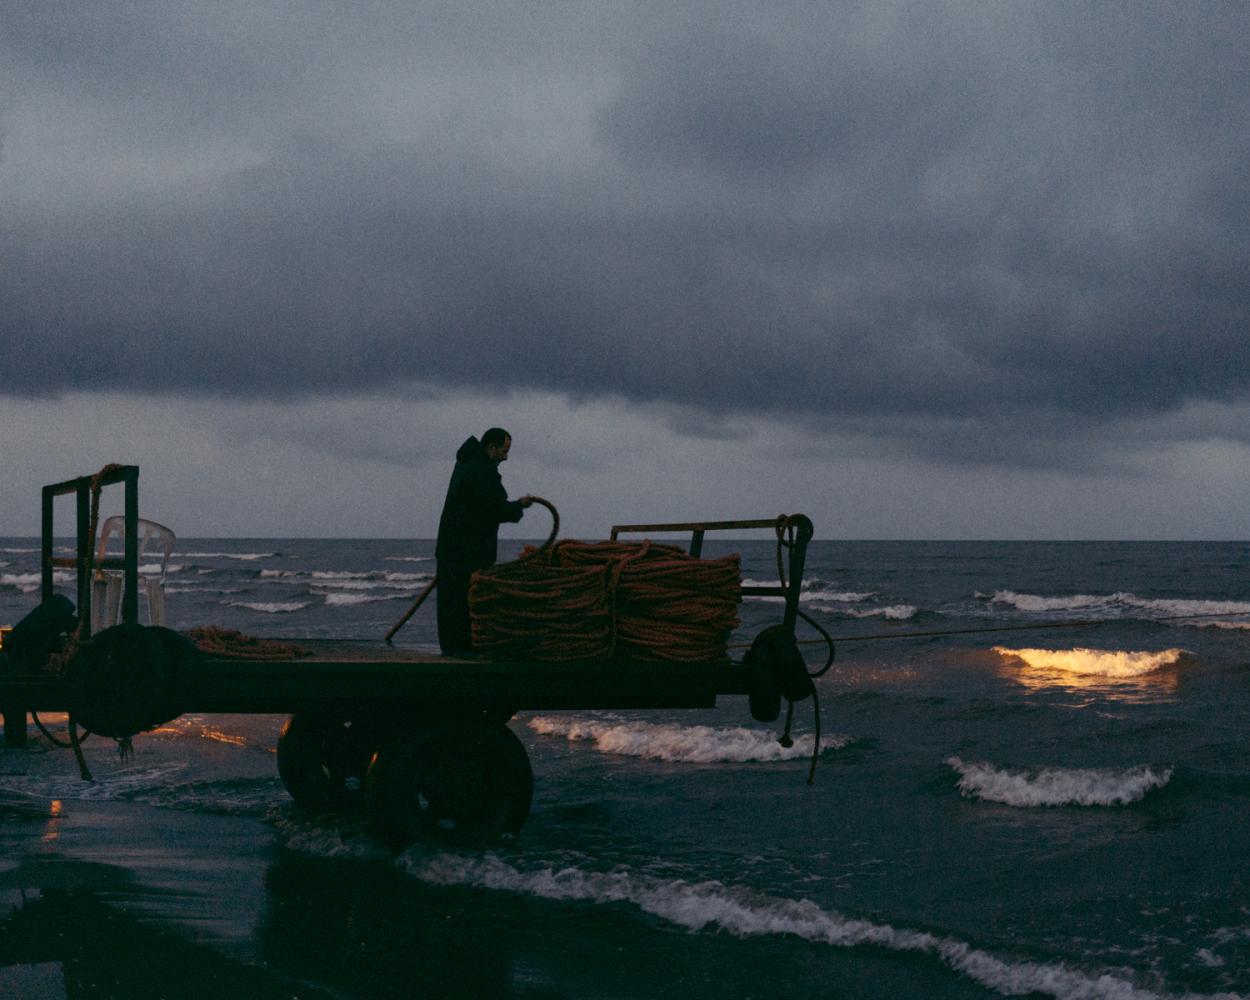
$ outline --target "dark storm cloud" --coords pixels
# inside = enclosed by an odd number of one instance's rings
[[[985,5],[663,7],[626,17],[575,5],[526,5],[486,14],[443,6],[398,12],[367,5],[340,16],[321,8],[110,8],[15,21],[7,37],[1,174],[47,160],[68,190],[27,180],[3,200],[0,318],[7,392],[34,394],[97,387],[270,398],[383,387],[413,379],[447,387],[531,388],[680,405],[690,427],[715,425],[717,413],[777,412],[854,433],[867,426],[932,450],[936,436],[964,457],[1022,458],[1019,440],[1052,430],[1054,438],[1199,402],[1245,400],[1250,372],[1247,162],[1250,85],[1243,50],[1250,13],[1243,5]],[[78,166],[51,164],[53,142],[37,123],[44,103],[63,117],[59,141],[85,127]]]

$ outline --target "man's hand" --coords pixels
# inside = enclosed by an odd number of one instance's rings
[[[527,494],[519,498],[519,502],[523,508],[527,508],[532,505],[534,498],[530,495]]]

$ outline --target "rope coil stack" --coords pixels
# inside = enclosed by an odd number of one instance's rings
[[[570,567],[548,564],[539,559],[524,559],[491,567],[474,574],[469,594],[473,648],[489,656],[548,661],[575,660],[610,656],[613,648],[613,619],[605,566]]]
[[[585,542],[567,539],[553,546],[527,547],[519,560],[475,573],[470,595],[474,647],[489,656],[552,660],[568,660],[619,655],[631,658],[675,662],[725,662],[729,634],[738,624],[737,607],[741,599],[740,561],[737,554],[713,560],[696,559],[677,547],[653,543]]]

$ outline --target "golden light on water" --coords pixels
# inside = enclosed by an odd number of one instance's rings
[[[41,843],[48,844],[54,842],[59,838],[60,830],[60,820],[63,810],[63,802],[59,799],[52,799],[49,804],[48,821],[40,838]]]
[[[1139,700],[1170,694],[1177,689],[1180,673],[1176,668],[1185,654],[1184,650],[1175,648],[1159,651],[1100,650],[1081,647],[1065,649],[1017,648],[994,646],[993,651],[1003,659],[1003,674],[1032,690],[1051,688],[1093,691],[1124,700]]]

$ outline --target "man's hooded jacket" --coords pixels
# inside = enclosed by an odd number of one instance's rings
[[[484,446],[472,435],[459,448],[440,520],[435,557],[440,561],[477,569],[492,565],[497,559],[497,532],[500,523],[521,521],[524,509],[519,501],[509,501],[496,464],[488,456]]]

